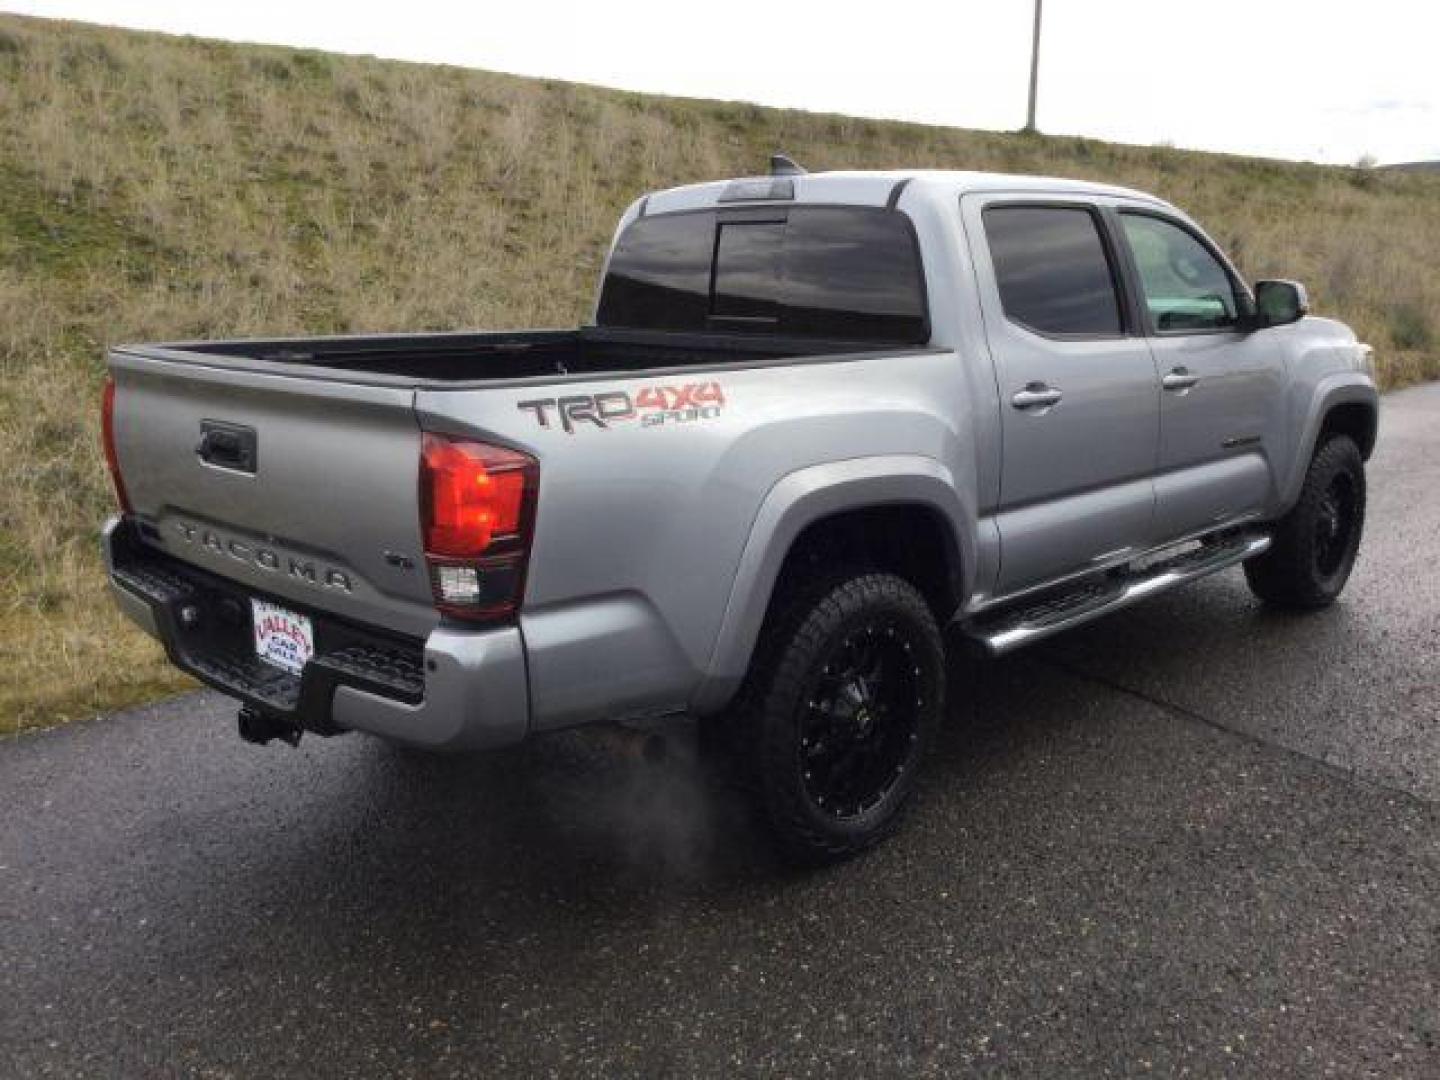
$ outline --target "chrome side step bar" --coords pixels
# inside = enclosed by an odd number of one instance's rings
[[[1267,550],[1272,542],[1267,534],[1243,533],[1156,561],[1146,562],[1143,558],[1126,567],[1092,579],[1080,585],[972,619],[963,626],[964,632],[991,655],[999,656],[1206,575],[1231,567]]]

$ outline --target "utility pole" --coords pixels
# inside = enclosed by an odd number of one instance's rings
[[[1042,13],[1042,0],[1035,0],[1032,46],[1032,60],[1030,72],[1029,93],[1027,120],[1024,131],[1030,133],[1037,133],[1036,114],[1039,57]]]

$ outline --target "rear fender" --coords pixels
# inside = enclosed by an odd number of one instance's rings
[[[918,505],[934,510],[952,534],[960,562],[960,595],[967,596],[973,587],[975,516],[959,497],[949,471],[940,462],[924,456],[890,455],[845,460],[809,467],[787,474],[769,490],[750,529],[706,674],[689,704],[697,714],[714,713],[725,706],[743,681],[781,569],[795,541],[810,524],[838,513],[881,506]]]

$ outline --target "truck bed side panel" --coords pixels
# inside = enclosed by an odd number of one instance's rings
[[[768,492],[788,474],[824,463],[884,455],[913,455],[952,465],[973,460],[955,402],[963,400],[963,375],[957,354],[943,350],[911,350],[759,368],[736,368],[568,383],[560,387],[418,392],[416,406],[423,427],[509,443],[539,458],[541,478],[535,537],[521,622],[531,676],[533,725],[545,729],[597,718],[597,703],[614,716],[684,709],[707,671],[743,550]],[[960,499],[974,503],[974,474],[956,479]],[[563,398],[583,416],[606,414],[604,420],[562,419]],[[644,402],[694,401],[681,410],[644,407]]]

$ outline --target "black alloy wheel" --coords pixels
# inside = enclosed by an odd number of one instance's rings
[[[835,647],[816,675],[801,711],[799,764],[802,786],[817,808],[836,818],[857,818],[882,803],[901,778],[918,749],[925,689],[916,650],[925,648],[903,621],[876,618],[855,626]]]
[[[796,862],[811,864],[849,858],[885,839],[896,828],[916,788],[920,765],[943,710],[945,691],[945,653],[934,613],[914,584],[887,572],[834,568],[819,577],[789,585],[765,624],[746,683],[726,719],[757,804],[784,853]]]
[[[1363,458],[1356,443],[1346,435],[1332,435],[1319,448],[1310,462],[1297,503],[1273,528],[1271,549],[1245,563],[1246,578],[1253,592],[1269,605],[1295,610],[1312,610],[1330,606],[1343,590],[1357,558],[1363,530],[1366,499],[1366,487]]]

